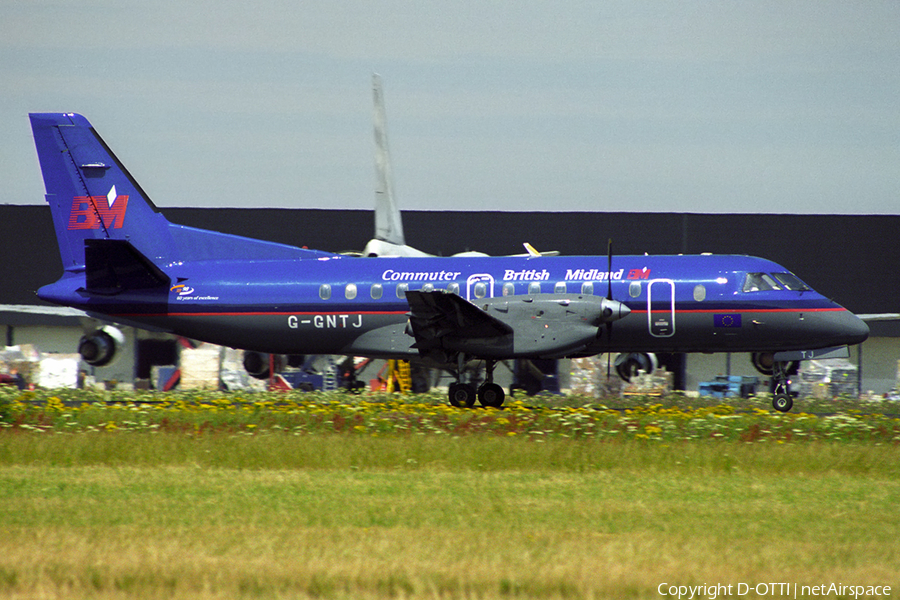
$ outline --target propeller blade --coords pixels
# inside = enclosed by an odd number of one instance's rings
[[[608,265],[607,274],[608,288],[607,299],[612,300],[611,278],[612,270],[612,240],[610,237],[608,240]]]
[[[608,284],[607,299],[612,301],[612,289],[611,285],[612,277],[612,239],[608,237],[608,259],[607,280]],[[611,369],[610,360],[612,328],[612,321],[606,322],[607,336],[607,382],[609,382]]]
[[[612,323],[608,323],[607,326],[608,331],[607,342],[607,382],[609,382],[611,370],[611,337]]]

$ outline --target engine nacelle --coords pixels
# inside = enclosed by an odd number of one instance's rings
[[[653,373],[658,366],[658,360],[654,353],[621,353],[616,359],[614,363],[617,373],[622,380],[629,381],[642,370],[649,374]]]
[[[248,374],[257,379],[266,379],[270,377],[273,372],[277,373],[283,370],[285,366],[285,357],[279,354],[273,355],[266,353],[251,351],[245,351],[243,358],[243,365]]]
[[[79,342],[78,351],[84,361],[93,366],[100,367],[109,365],[117,355],[119,349],[125,344],[125,336],[120,330],[112,326],[105,326],[82,337]]]
[[[753,353],[751,356],[751,361],[755,369],[763,375],[770,376],[774,375],[774,368],[775,362],[774,353],[764,352],[762,353]],[[799,367],[799,361],[791,361],[784,364],[784,372],[789,375],[797,375]]]
[[[771,376],[774,371],[774,354],[767,352],[761,352],[759,353],[752,353],[751,357],[751,361],[755,369],[760,373],[764,375]]]

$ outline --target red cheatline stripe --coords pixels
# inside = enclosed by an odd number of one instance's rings
[[[340,311],[304,312],[287,311],[283,312],[196,312],[142,313],[121,313],[111,314],[111,316],[126,317],[151,317],[194,316],[228,316],[232,317],[243,316],[289,316],[320,315],[324,316],[329,315],[405,315],[408,311]]]
[[[729,314],[766,313],[811,312],[842,312],[847,310],[842,308],[793,308],[789,309],[705,309],[699,310],[687,309],[689,310],[678,309],[674,312],[681,314],[688,313],[705,314],[703,313],[714,314]],[[671,312],[670,308],[659,308],[651,311],[655,313],[666,312]],[[648,312],[645,308],[641,310],[632,310],[632,314],[645,314]]]

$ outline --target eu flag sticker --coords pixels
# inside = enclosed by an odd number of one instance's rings
[[[741,314],[714,314],[714,327],[733,328],[742,326],[741,318]]]

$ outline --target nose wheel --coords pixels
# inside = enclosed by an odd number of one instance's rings
[[[777,411],[785,413],[791,410],[793,403],[793,397],[790,391],[790,381],[788,377],[788,369],[791,363],[779,362],[773,363],[773,376],[775,383],[773,399],[773,408]]]
[[[785,393],[777,393],[773,399],[773,408],[777,411],[782,412],[786,412],[790,411],[793,405],[793,399],[789,394]]]

